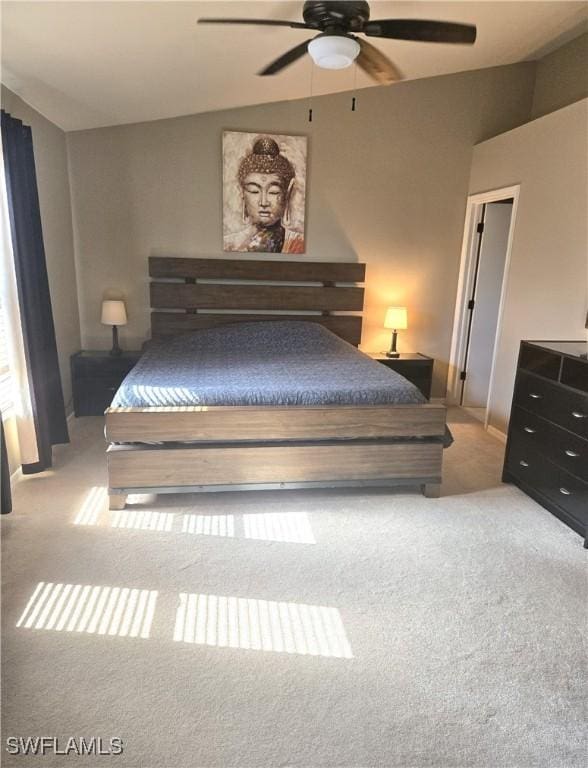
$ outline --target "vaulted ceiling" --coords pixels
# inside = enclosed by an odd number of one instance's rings
[[[301,20],[302,2],[217,2],[213,0],[202,2],[91,2],[2,2],[2,82],[66,131],[135,122],[305,97],[309,95],[311,84],[311,63],[307,56],[276,76],[261,78],[255,72],[309,35],[307,30],[269,27],[196,26],[199,16],[231,16]],[[371,4],[371,18],[432,18],[477,24],[478,36],[475,46],[454,46],[371,39],[402,69],[408,80],[535,59],[585,30],[588,8],[585,2],[393,2],[374,0]],[[353,89],[354,68],[337,71],[313,69],[312,86],[315,95]],[[359,71],[356,87],[372,87],[372,83]]]

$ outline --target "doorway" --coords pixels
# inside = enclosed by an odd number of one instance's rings
[[[450,363],[450,377],[448,383],[448,401],[460,405],[487,427],[492,390],[495,356],[512,241],[519,187],[512,187],[469,197],[467,209]]]

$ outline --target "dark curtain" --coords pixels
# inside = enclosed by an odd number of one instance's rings
[[[0,413],[0,475],[0,514],[6,514],[12,511],[12,507],[10,481],[10,477],[4,432],[4,429]]]
[[[69,441],[58,361],[41,223],[31,128],[1,110],[2,141],[9,213],[25,353],[37,440],[39,459],[38,463],[23,465],[22,470],[24,474],[42,471],[52,465],[52,445]]]

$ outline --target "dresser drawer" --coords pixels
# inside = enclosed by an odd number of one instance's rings
[[[552,456],[555,463],[561,468],[582,480],[588,483],[588,441],[573,434],[565,430],[554,428],[552,448]]]
[[[510,429],[512,436],[518,436],[526,439],[528,443],[558,466],[583,480],[588,482],[588,441],[528,411],[515,407],[512,413]]]
[[[507,461],[507,469],[512,476],[543,494],[549,489],[555,489],[558,477],[558,470],[527,438],[513,435],[510,440]]]
[[[530,412],[543,417],[583,437],[588,437],[588,396],[566,389],[561,386],[524,372],[520,372],[517,376],[513,405],[521,407]]]
[[[588,484],[577,478],[555,465],[535,448],[527,437],[511,436],[507,461],[507,467],[509,474],[553,503],[584,526],[588,525]]]
[[[559,470],[557,474],[557,481],[555,485],[546,489],[546,495],[556,504],[579,521],[584,525],[588,525],[588,484],[573,476],[563,470]]]

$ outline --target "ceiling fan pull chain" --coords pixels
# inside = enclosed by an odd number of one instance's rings
[[[356,93],[357,89],[356,85],[357,75],[357,64],[358,63],[354,62],[353,67],[353,94],[352,98],[351,111],[354,112],[356,111]]]
[[[308,122],[311,123],[313,119],[313,110],[312,106],[313,100],[313,86],[314,64],[313,59],[309,57],[310,59],[310,92],[309,103],[308,118]]]

